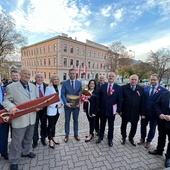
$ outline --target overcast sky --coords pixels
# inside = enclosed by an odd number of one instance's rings
[[[0,0],[0,10],[4,9],[8,13],[15,19],[18,31],[21,31],[23,35],[27,37],[29,44],[31,44],[65,33],[70,37],[74,38],[77,37],[77,40],[85,42],[86,39],[88,39],[107,46],[113,42],[120,41],[127,49],[127,51],[131,50],[135,52],[135,59],[145,60],[148,53],[152,50],[155,52],[162,47],[170,49],[170,0]]]

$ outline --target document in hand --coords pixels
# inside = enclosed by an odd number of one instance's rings
[[[111,107],[113,107],[113,115],[116,115],[117,113],[117,104],[115,104]]]

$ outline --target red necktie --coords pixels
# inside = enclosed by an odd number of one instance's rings
[[[75,82],[71,81],[71,85],[73,92],[74,90],[74,83]]]
[[[110,83],[107,93],[108,97],[111,93],[111,85]]]
[[[39,86],[39,98],[43,97],[43,94],[41,90],[41,86]]]

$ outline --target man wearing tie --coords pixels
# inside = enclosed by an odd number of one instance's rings
[[[99,94],[99,103],[101,116],[101,120],[99,136],[98,140],[96,142],[97,144],[101,142],[103,140],[105,129],[107,119],[108,121],[108,126],[109,126],[107,138],[108,140],[108,144],[111,148],[113,145],[112,139],[113,140],[114,122],[116,113],[120,113],[121,112],[122,102],[122,88],[114,82],[116,80],[116,76],[114,72],[112,72],[108,74],[108,83],[103,84],[100,89]],[[116,110],[113,109],[116,107]]]
[[[68,99],[67,95],[71,95],[80,96],[80,94],[82,90],[82,85],[80,81],[76,80],[76,70],[72,69],[69,70],[69,75],[70,79],[69,79],[64,82],[63,83],[61,91],[61,97],[63,101],[64,105],[65,115],[65,136],[64,141],[67,142],[68,142],[70,131],[70,121],[71,113],[73,114],[73,118],[74,136],[77,141],[81,140],[80,139],[78,135],[78,123],[79,109],[79,105],[73,107],[73,105]]]
[[[123,101],[122,106],[122,111],[121,115],[122,119],[121,128],[122,141],[121,144],[124,145],[126,141],[126,136],[127,138],[126,131],[128,122],[132,123],[131,124],[131,127],[129,135],[129,139],[130,143],[134,146],[136,146],[136,144],[134,141],[134,137],[136,133],[138,121],[139,121],[139,116],[143,114],[145,110],[145,102],[144,97],[145,99],[144,91],[143,87],[139,86],[138,83],[138,76],[136,75],[131,75],[130,78],[130,83],[127,84],[122,86],[122,97]]]
[[[141,117],[141,138],[139,142],[138,143],[139,145],[144,144],[145,148],[149,148],[152,141],[155,135],[155,132],[157,124],[157,118],[154,107],[155,102],[161,94],[163,92],[168,90],[158,84],[159,83],[159,79],[157,74],[152,74],[150,77],[150,85],[145,87],[144,90],[146,101],[145,112]],[[147,125],[150,124],[149,127],[149,131],[147,135]]]
[[[46,140],[47,134],[47,109],[46,107],[42,109],[37,112],[36,117],[36,121],[34,130],[33,141],[32,147],[35,148],[38,146],[39,134],[38,130],[39,124],[40,121],[40,130],[41,142],[43,146],[46,146],[47,144]],[[34,84],[36,85],[36,89],[37,97],[40,98],[44,96],[47,85],[47,84],[44,83],[44,75],[42,73],[38,73],[35,77],[35,82]]]
[[[20,158],[20,156],[25,157],[31,158],[35,158],[36,154],[32,152],[31,151],[31,146],[34,130],[34,126],[36,118],[36,112],[32,112],[24,115],[14,119],[11,121],[12,127],[12,138],[9,151],[9,160],[11,164],[10,169],[11,170],[18,170],[18,165]],[[6,87],[6,96],[2,104],[5,109],[11,114],[15,114],[18,110],[16,106],[16,105],[33,100],[37,98],[36,93],[36,88],[34,84],[30,83],[29,82],[31,74],[31,72],[27,69],[22,69],[21,72],[21,77],[20,81],[11,84]]]

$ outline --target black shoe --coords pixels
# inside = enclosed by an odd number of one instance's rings
[[[136,143],[135,143],[133,138],[129,138],[130,143],[134,146],[136,146]]]
[[[10,170],[18,170],[18,164],[11,164],[10,166]]]
[[[93,136],[89,137],[88,136],[85,140],[85,142],[88,142],[92,140]]]
[[[38,143],[37,142],[33,142],[32,147],[32,148],[36,148],[38,145]]]
[[[53,138],[52,141],[53,141],[55,145],[60,145],[60,143],[55,141]]]
[[[165,161],[165,167],[170,167],[170,158],[166,158]]]
[[[110,140],[109,139],[108,144],[111,148],[113,145],[113,144],[112,140]]]
[[[96,144],[101,143],[102,139],[101,138],[98,138],[97,142],[96,140]]]
[[[121,143],[123,145],[125,145],[126,141],[125,137],[124,139],[123,137]]]
[[[32,152],[28,153],[30,154],[24,155],[23,154],[21,155],[22,157],[35,158],[36,156],[36,154]]]
[[[45,139],[41,139],[41,142],[43,146],[47,146],[47,143]]]
[[[147,153],[154,155],[161,155],[162,157],[163,153],[162,151],[158,151],[156,148],[156,150],[150,151]]]
[[[8,157],[8,153],[6,154],[1,154],[1,157],[4,157],[5,161],[6,160],[10,159]]]
[[[51,149],[55,149],[53,140],[49,140],[49,146]],[[51,141],[53,144],[54,145],[51,145]]]

